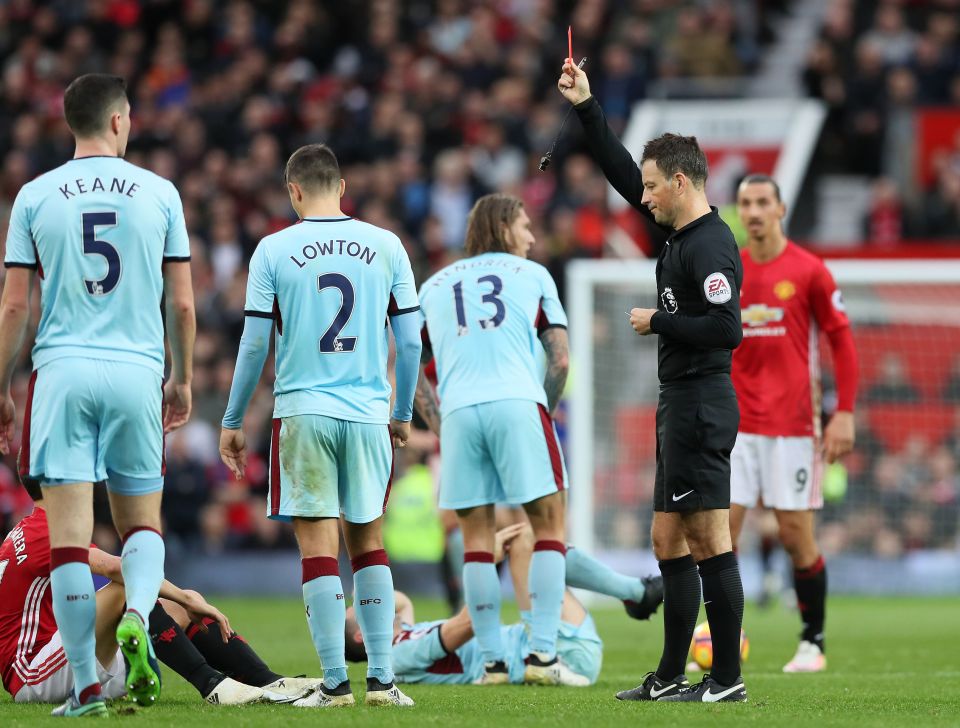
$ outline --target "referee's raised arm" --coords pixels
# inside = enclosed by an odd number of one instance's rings
[[[628,203],[655,223],[654,217],[649,209],[642,204],[643,184],[641,171],[629,152],[609,127],[600,105],[591,93],[586,73],[568,60],[558,81],[558,88],[563,96],[572,103],[584,129],[586,141],[592,157],[601,168],[607,180]]]

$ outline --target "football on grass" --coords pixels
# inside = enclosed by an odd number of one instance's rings
[[[712,667],[713,655],[713,649],[710,631],[708,622],[704,621],[695,628],[691,642],[690,653],[691,659],[703,670],[708,670]],[[747,660],[749,653],[749,640],[741,628],[740,641],[740,655],[741,663]]]

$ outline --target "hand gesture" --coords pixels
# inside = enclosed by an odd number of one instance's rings
[[[496,532],[495,537],[494,555],[495,563],[501,562],[509,551],[511,542],[524,531],[527,526],[527,523],[514,523]]]
[[[165,434],[173,431],[185,424],[190,417],[192,406],[192,396],[190,384],[177,383],[170,379],[164,387],[163,404],[163,425]]]
[[[0,400],[0,452],[4,455],[8,455],[12,446],[15,432],[15,424],[16,414],[14,401],[8,391]]]
[[[657,311],[656,309],[649,309],[633,308],[630,312],[630,323],[635,332],[640,335],[648,335],[652,333],[651,324],[651,320],[653,316]]]
[[[219,449],[221,458],[224,463],[231,471],[238,481],[243,477],[247,461],[247,448],[244,433],[241,429],[234,430],[222,428]]]
[[[561,75],[558,81],[558,88],[560,92],[570,103],[575,105],[583,102],[591,97],[589,82],[586,73],[575,65],[571,59],[567,58],[563,66]]]
[[[824,456],[828,463],[832,463],[852,450],[855,439],[855,428],[853,412],[838,411],[831,418],[824,431],[823,446]]]
[[[192,623],[196,624],[203,631],[207,631],[207,626],[202,622],[206,618],[212,619],[218,624],[223,642],[227,643],[233,633],[228,618],[215,607],[207,602],[200,593],[192,590],[182,590],[186,598],[183,605]]]
[[[411,429],[411,425],[410,421],[404,422],[391,418],[389,425],[389,429],[391,436],[393,447],[397,449],[404,448],[409,440]]]

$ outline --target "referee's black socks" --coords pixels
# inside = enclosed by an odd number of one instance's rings
[[[737,558],[732,550],[709,558],[699,562],[698,566],[703,588],[703,597],[711,634],[713,650],[713,664],[710,672],[714,680],[722,686],[731,686],[740,675],[740,637],[744,605],[744,597]]]
[[[682,557],[658,562],[664,583],[664,646],[662,656],[655,674],[663,680],[670,681],[684,673],[686,661],[700,606],[700,582],[695,561],[690,554]]]

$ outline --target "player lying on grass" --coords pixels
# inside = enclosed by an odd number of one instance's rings
[[[464,684],[481,683],[485,672],[484,660],[466,606],[450,619],[416,623],[413,603],[405,594],[396,591],[396,617],[394,623],[393,661],[396,681],[406,683]],[[506,649],[510,683],[524,683],[525,661],[530,651],[529,633],[530,605],[528,575],[535,542],[533,531],[528,523],[510,525],[496,533],[495,558],[498,563],[508,554],[510,571],[522,622],[501,627],[501,637]],[[577,549],[567,550],[567,586],[576,586],[624,600],[629,615],[637,619],[649,619],[663,601],[662,577],[635,578],[617,573]],[[596,682],[602,664],[602,644],[592,617],[568,589],[564,594],[557,648],[562,686],[587,686]],[[347,610],[346,641],[348,659],[359,662],[366,658],[360,629],[351,608]]]
[[[4,687],[18,702],[64,702],[75,684],[54,616],[50,588],[50,548],[48,524],[39,486],[28,483],[25,487],[36,502],[34,513],[18,523],[0,546],[0,667]],[[278,701],[294,699],[307,693],[319,683],[319,678],[289,678],[273,673],[248,644],[232,630],[226,617],[195,591],[183,590],[164,580],[160,590],[160,599],[149,616],[149,631],[158,658],[192,684],[207,701],[216,704],[242,704],[267,699]],[[96,621],[94,625],[99,680],[106,700],[126,695],[124,663],[114,633],[123,614],[125,601],[120,558],[91,546],[89,553],[91,572],[112,581],[96,593]]]

